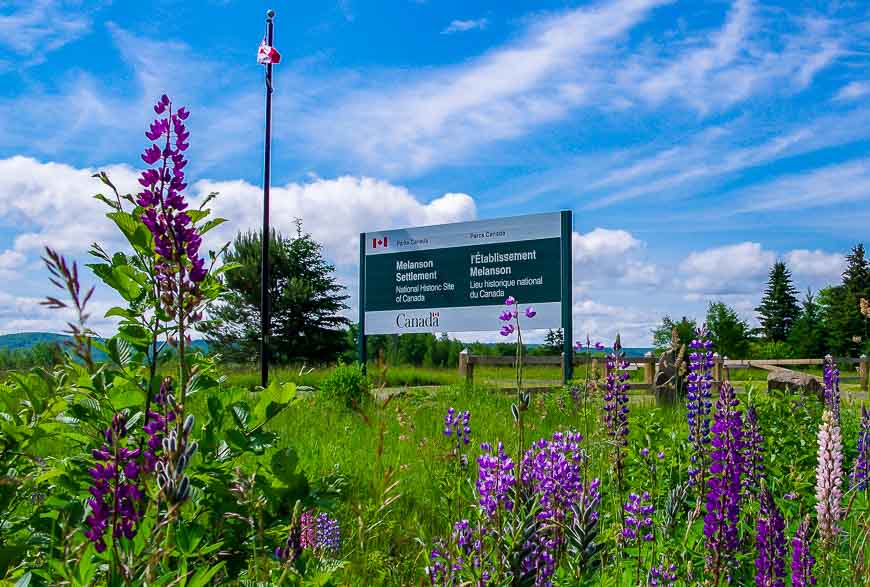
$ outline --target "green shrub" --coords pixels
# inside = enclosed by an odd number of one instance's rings
[[[345,364],[340,362],[332,372],[324,378],[320,385],[320,389],[324,396],[344,401],[347,406],[359,406],[370,396],[371,384],[359,363]]]

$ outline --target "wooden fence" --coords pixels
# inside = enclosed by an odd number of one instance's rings
[[[824,359],[729,359],[716,355],[712,374],[715,383],[730,379],[730,370],[735,369],[757,368],[767,370],[800,366],[821,366]],[[459,354],[459,373],[469,385],[473,384],[476,365],[515,367],[515,357],[495,357],[470,354],[467,349]],[[844,383],[859,383],[860,391],[868,391],[868,372],[870,372],[870,360],[866,355],[859,358],[838,358],[836,361],[841,370],[840,381]],[[643,356],[628,356],[624,358],[629,364],[629,370],[641,369],[643,373],[643,383],[629,383],[629,388],[646,391],[652,393],[657,359],[651,352]],[[564,374],[564,355],[548,355],[544,356],[524,356],[524,365],[540,365],[559,366]],[[592,367],[603,366],[603,358],[589,357],[585,355],[574,355],[573,366],[584,366],[590,361]],[[845,365],[857,366],[857,374],[853,376],[843,375]]]

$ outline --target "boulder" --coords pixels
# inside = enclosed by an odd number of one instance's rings
[[[818,398],[824,398],[824,383],[820,378],[807,374],[787,369],[778,368],[771,371],[767,376],[768,391],[777,390],[792,392],[803,390],[809,393],[815,394]]]

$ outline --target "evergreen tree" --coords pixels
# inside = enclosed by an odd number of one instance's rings
[[[545,336],[544,347],[545,354],[558,354],[563,352],[564,348],[564,337],[563,330],[561,328],[554,330],[550,328]]]
[[[811,289],[808,289],[802,304],[801,312],[789,335],[788,344],[791,350],[791,354],[796,358],[821,358],[827,353],[826,335],[819,305]]]
[[[870,264],[865,256],[864,244],[860,243],[853,247],[851,253],[846,256],[847,266],[843,274],[843,285],[853,293],[856,298],[870,298]]]
[[[768,284],[760,304],[756,309],[760,316],[760,321],[766,337],[770,340],[776,342],[785,341],[788,337],[789,333],[800,313],[797,296],[798,292],[792,282],[791,275],[784,262],[777,261],[773,266],[769,274]]]
[[[345,329],[351,322],[340,313],[347,309],[345,289],[333,278],[334,267],[324,259],[321,246],[297,224],[296,238],[285,238],[274,230],[270,236],[269,250],[271,271],[270,296],[271,356],[275,364],[301,360],[321,362],[334,360],[347,346],[347,336]],[[238,233],[225,258],[226,263],[238,263],[240,267],[225,274],[226,296],[213,310],[203,328],[210,346],[230,361],[243,362],[259,359],[260,317],[261,233]]]
[[[658,350],[669,348],[671,344],[673,330],[676,329],[680,344],[684,344],[688,346],[695,337],[697,329],[697,322],[684,316],[678,322],[674,322],[670,316],[665,315],[662,320],[661,324],[652,329],[653,345]]]
[[[854,356],[859,354],[862,345],[864,325],[863,319],[860,313],[859,302],[852,290],[842,285],[822,289],[819,293],[819,299],[820,313],[825,334],[825,341],[827,345],[827,352],[841,356]]]
[[[747,322],[741,318],[733,308],[721,302],[711,302],[708,307],[706,318],[706,323],[709,335],[716,351],[722,356],[738,359],[748,357],[750,348],[750,328]]]

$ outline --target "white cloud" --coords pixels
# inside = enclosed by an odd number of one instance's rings
[[[860,81],[853,81],[842,87],[836,94],[834,98],[835,101],[848,101],[855,100],[870,94],[870,82]]]
[[[630,0],[622,2],[602,2],[592,6],[538,19],[514,42],[491,51],[464,64],[427,71],[416,76],[403,72],[392,79],[376,76],[362,89],[365,79],[355,77],[353,90],[339,93],[338,99],[307,112],[303,119],[293,122],[313,144],[330,152],[349,152],[365,162],[391,173],[416,173],[447,161],[455,161],[480,145],[518,136],[537,125],[559,119],[585,99],[589,67],[613,50],[613,45],[648,14],[651,9],[669,0]]]
[[[766,23],[757,4],[751,0],[735,0],[721,29],[710,33],[695,35],[676,43],[672,39],[655,49],[632,57],[619,75],[619,89],[653,105],[661,105],[674,98],[680,99],[702,115],[728,108],[762,91],[791,92],[803,90],[817,73],[832,63],[844,51],[833,23],[817,18],[804,18],[798,22],[798,32],[790,34],[775,30],[779,23]],[[673,53],[670,48],[675,46],[679,48]]]
[[[743,293],[756,290],[758,285],[765,277],[770,267],[776,259],[775,253],[764,249],[759,242],[744,242],[738,244],[719,247],[690,253],[679,268],[685,276],[683,283],[688,292],[708,296],[720,296],[726,294]]]
[[[845,268],[845,256],[841,253],[830,253],[820,250],[796,249],[784,254],[784,261],[795,276],[815,280],[821,280],[825,283],[832,283],[839,280]]]
[[[575,261],[581,263],[593,261],[598,257],[620,256],[631,250],[641,247],[641,242],[625,230],[615,230],[600,228],[596,228],[590,232],[584,234],[572,233],[572,248]]]
[[[574,259],[574,281],[583,291],[605,287],[614,279],[618,279],[627,284],[634,285],[652,285],[659,282],[658,268],[653,264],[648,263],[638,257],[644,247],[643,243],[627,231],[619,229],[607,229],[598,227],[587,233],[572,233],[572,251]]]
[[[289,236],[295,229],[294,220],[302,217],[305,229],[324,245],[326,256],[338,265],[338,276],[353,293],[356,289],[356,270],[360,231],[471,220],[476,217],[476,204],[468,194],[446,193],[425,203],[405,188],[375,179],[345,176],[334,179],[320,179],[271,187],[271,217],[273,226]],[[110,220],[104,217],[107,207],[92,196],[99,191],[108,194],[102,183],[91,177],[97,169],[79,169],[58,163],[44,163],[20,156],[0,161],[0,225],[13,226],[16,233],[12,248],[0,251],[0,275],[14,276],[17,283],[25,285],[24,265],[36,262],[46,244],[73,259],[84,255],[92,242],[99,241],[109,251],[124,247],[122,238]],[[261,223],[262,188],[243,181],[219,181],[201,180],[188,189],[190,201],[195,203],[214,190],[221,194],[211,204],[215,214],[230,221],[206,235],[206,245],[215,249],[233,238],[238,230],[257,230]],[[0,330],[62,329],[65,319],[58,313],[51,313],[23,298],[7,298],[10,313],[0,317]],[[138,191],[137,172],[126,166],[110,166],[104,169],[122,193]],[[105,305],[99,316],[109,307],[102,297],[106,292],[99,290],[95,303]]]
[[[44,61],[46,54],[89,33],[91,29],[91,20],[89,15],[73,2],[65,2],[58,0],[32,0],[30,1],[14,1],[8,4],[11,9],[6,14],[0,14],[0,46],[4,46],[18,54],[29,57],[27,64],[34,64]]]
[[[453,20],[442,32],[442,34],[451,34],[470,31],[473,30],[484,30],[488,25],[488,18],[479,18],[481,19],[465,20]]]
[[[758,184],[750,188],[736,192],[734,196],[739,205],[736,212],[753,212],[779,210],[799,210],[845,203],[865,201],[870,198],[870,160],[862,159],[836,164],[804,172],[791,174]]]
[[[390,228],[470,220],[476,217],[476,204],[468,194],[447,193],[427,203],[421,202],[405,188],[375,179],[345,176],[334,179],[317,179],[303,184],[295,183],[272,187],[270,215],[275,227],[287,234],[293,234],[295,218],[302,218],[305,230],[324,245],[329,257],[339,264],[355,264],[358,260],[359,232]],[[228,240],[237,230],[256,227],[260,224],[262,188],[242,181],[223,182],[199,181],[192,187],[200,196],[216,190],[220,195],[212,205],[216,214],[231,219],[226,228],[214,232]]]
[[[193,137],[194,148],[202,153],[191,163],[193,170],[201,170],[241,154],[255,152],[262,139],[261,82],[256,81],[257,70],[237,67],[233,62],[218,63],[182,42],[161,40],[136,35],[109,21],[106,27],[126,68],[108,82],[80,69],[71,69],[57,91],[38,86],[26,93],[0,98],[0,148],[5,147],[10,152],[19,152],[25,144],[29,152],[42,153],[54,158],[82,156],[87,162],[127,158],[145,146],[144,132],[152,105],[165,92],[180,105],[187,105],[193,114],[188,121]],[[128,79],[132,80],[132,87],[126,87]]]

